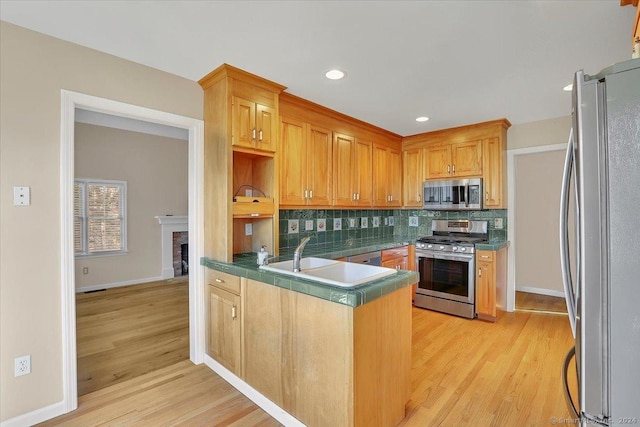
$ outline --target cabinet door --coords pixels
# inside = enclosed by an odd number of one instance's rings
[[[484,175],[483,187],[484,193],[484,208],[500,208],[504,206],[503,197],[503,151],[499,138],[488,138],[483,141],[483,167]]]
[[[451,175],[451,146],[447,144],[448,145],[441,145],[429,147],[426,148],[426,157],[425,155],[426,163],[426,174],[428,179],[439,178],[449,178]]]
[[[373,202],[372,150],[372,143],[360,140],[355,140],[355,156],[357,167],[352,169],[353,181],[355,184],[354,190],[357,194],[355,204],[359,206],[372,206]]]
[[[355,192],[351,181],[353,174],[352,170],[354,165],[354,151],[353,147],[354,141],[353,137],[337,133],[334,134],[333,151],[334,160],[333,185],[333,194],[334,192],[333,203],[336,206],[352,206],[355,202]]]
[[[478,140],[474,141],[455,143],[451,144],[452,176],[459,177],[474,176],[478,176],[482,174],[482,140]]]
[[[404,170],[403,182],[404,182],[403,188],[404,204],[405,207],[422,207],[422,193],[424,177],[423,164],[423,149],[412,149],[404,152],[404,160],[403,164]]]
[[[479,261],[476,267],[477,271],[476,278],[476,311],[479,317],[494,321],[496,317],[496,302],[495,273],[495,269],[493,261]],[[478,260],[481,251],[478,251],[477,256]]]
[[[389,149],[387,152],[388,178],[388,188],[389,200],[388,205],[400,207],[402,204],[402,161],[401,152]]]
[[[232,109],[232,145],[242,147],[253,148],[256,131],[255,125],[256,121],[255,113],[256,111],[256,105],[254,102],[234,96],[232,99],[233,108]]]
[[[256,148],[265,151],[269,151],[273,152],[276,151],[276,144],[277,138],[276,134],[277,130],[277,125],[275,111],[274,109],[260,104],[256,104],[256,113],[255,126],[257,134],[256,137]]]
[[[240,376],[241,359],[240,342],[241,333],[240,310],[240,297],[231,293],[213,286],[208,286],[209,296],[209,328],[207,348],[210,356],[235,374]]]
[[[304,127],[303,123],[283,118],[281,125],[280,164],[280,205],[302,205],[306,203],[304,191],[308,190],[306,181],[307,171],[307,153],[305,148]]]
[[[308,205],[319,206],[330,206],[332,195],[332,133],[330,130],[311,125],[308,132],[306,156],[298,160],[302,163],[307,162],[308,166],[307,176],[308,188],[309,192],[307,202]]]
[[[386,147],[380,146],[374,144],[373,149],[373,189],[374,201],[373,199],[374,206],[378,206],[383,207],[388,205],[388,180],[389,174],[387,161],[388,161],[387,151]]]

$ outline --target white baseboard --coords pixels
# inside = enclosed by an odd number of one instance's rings
[[[223,366],[206,354],[204,356],[204,364],[219,375],[226,381],[262,409],[286,427],[306,427],[305,425],[249,385]]]
[[[81,287],[76,289],[76,293],[79,293],[93,291],[112,288],[126,286],[136,284],[146,283],[156,281],[167,280],[162,277],[158,276],[159,277],[151,277],[133,280],[103,284],[94,285]]]
[[[531,287],[527,286],[516,286],[516,291],[519,291],[544,295],[557,297],[564,298],[565,296],[564,292],[562,291],[551,290],[542,288]]]
[[[0,422],[0,427],[28,427],[56,417],[65,414],[65,405],[63,401],[47,406],[13,418]]]

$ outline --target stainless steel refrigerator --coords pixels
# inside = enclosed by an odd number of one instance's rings
[[[567,355],[563,375],[565,390],[570,405],[577,403],[576,410],[582,425],[601,425],[640,424],[640,60],[636,59],[611,66],[592,76],[577,71],[573,85],[572,130],[566,157],[561,200],[560,232],[563,278],[568,311],[575,342],[575,354],[578,383],[578,396],[570,397],[567,385],[566,372],[571,354]],[[569,254],[568,216],[570,199],[575,200],[575,256],[572,264]]]

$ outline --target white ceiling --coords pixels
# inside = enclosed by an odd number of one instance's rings
[[[505,117],[515,124],[568,115],[570,111],[570,95],[562,90],[579,68],[593,75],[605,66],[631,58],[630,36],[636,9],[630,6],[621,7],[618,0],[594,1],[166,1],[0,1],[0,16],[3,20],[197,81],[224,62],[287,86],[288,92],[397,133],[407,135]],[[346,70],[347,78],[341,81],[328,81],[323,73],[334,66]],[[426,123],[414,122],[422,114],[432,118]]]

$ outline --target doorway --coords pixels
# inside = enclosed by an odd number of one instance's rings
[[[199,260],[203,252],[203,180],[204,168],[203,153],[204,121],[75,92],[63,90],[61,94],[62,99],[61,118],[61,156],[60,160],[61,214],[61,250],[62,254],[61,271],[62,292],[61,307],[62,314],[63,382],[63,404],[66,413],[77,408],[77,368],[75,287],[74,234],[73,208],[74,188],[74,131],[76,110],[79,109],[188,130],[189,194],[189,229],[194,231],[189,234],[189,259]],[[191,268],[189,272],[189,359],[196,364],[202,363],[204,348],[204,300],[202,290],[202,273],[200,268]]]

